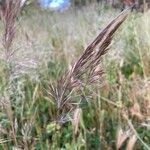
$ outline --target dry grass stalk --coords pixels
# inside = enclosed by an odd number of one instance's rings
[[[4,96],[3,98],[5,99],[1,100],[1,103],[4,110],[7,115],[8,118],[10,122],[11,127],[11,131],[10,136],[14,142],[17,147],[18,143],[17,145],[17,140],[16,133],[14,123],[13,110],[12,109],[10,100],[8,96]]]
[[[135,135],[137,139],[138,140],[139,140],[144,147],[145,149],[150,150],[150,148],[148,144],[143,141],[143,140],[138,133],[133,125],[132,121],[130,120],[129,119],[128,115],[124,112],[122,115],[123,117],[127,122],[130,129],[132,133],[132,135]]]
[[[79,125],[80,117],[81,113],[81,109],[79,108],[77,108],[74,112],[73,118],[72,121],[73,128],[74,134],[77,134]]]
[[[16,27],[16,21],[20,11],[20,0],[5,0],[1,2],[3,3],[0,9],[0,17],[4,27],[3,40],[2,45],[3,43],[4,53],[4,60],[7,66],[8,64],[9,68],[7,68],[6,78],[7,82],[4,92],[4,98],[2,101],[3,107],[10,122],[11,127],[10,131],[10,135],[13,141],[16,146],[18,145],[17,140],[14,120],[14,116],[12,108],[10,94],[12,89],[12,85],[10,85],[11,79],[10,81],[11,72],[10,68],[11,62],[11,58],[14,54],[15,51],[14,51],[12,47],[14,38],[15,37]]]
[[[129,130],[124,132],[123,131],[121,128],[118,130],[117,136],[116,145],[117,150],[118,150],[122,147],[124,143],[127,139],[129,136],[130,131]]]
[[[140,107],[138,103],[136,101],[136,104],[135,102],[133,106],[130,110],[132,116],[136,116],[138,119],[142,120],[144,117],[141,112],[140,109]]]
[[[134,148],[135,142],[136,144],[137,139],[135,135],[132,135],[129,139],[126,149],[127,150],[133,150]]]
[[[0,16],[4,26],[3,44],[3,45],[5,53],[5,56],[6,62],[9,62],[10,58],[14,53],[14,49],[13,51],[11,47],[12,46],[13,40],[15,36],[16,26],[16,20],[21,8],[20,6],[21,2],[20,0],[5,0],[2,5],[0,11]]]
[[[127,10],[121,13],[121,14],[108,24],[108,26],[104,29],[102,31],[96,38],[85,50],[79,59],[72,65],[71,69],[66,72],[61,78],[58,82],[56,86],[50,84],[49,88],[50,92],[49,93],[50,95],[53,99],[57,106],[58,112],[58,116],[62,112],[64,108],[71,104],[71,98],[72,93],[76,90],[80,92],[82,88],[87,85],[91,85],[100,81],[104,72],[100,64],[102,56],[106,54],[108,50],[108,46],[110,45],[114,32],[116,31],[126,18],[129,12],[129,10]],[[71,105],[71,109],[72,109],[72,105]]]
[[[120,128],[118,131],[117,135],[116,146],[117,150],[121,149],[121,148],[127,140],[128,140],[127,147],[126,145],[126,150],[133,150],[135,144],[137,140],[137,137],[133,134],[132,133],[130,130],[124,131]],[[128,139],[129,138],[129,141]]]

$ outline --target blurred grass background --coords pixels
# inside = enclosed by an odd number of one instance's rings
[[[19,17],[17,24],[17,29],[15,38],[12,47],[16,51],[11,60],[11,64],[13,69],[9,81],[7,77],[7,64],[3,62],[4,52],[1,36],[0,53],[0,73],[0,149],[11,149],[15,150],[22,149],[29,149],[44,150],[48,149],[57,150],[84,150],[117,149],[121,144],[122,149],[134,145],[134,149],[139,150],[146,149],[150,143],[150,17],[149,19],[150,11],[142,13],[132,12],[115,35],[108,53],[104,58],[102,62],[105,72],[105,78],[102,84],[97,86],[92,87],[86,89],[84,95],[86,99],[84,103],[78,106],[77,119],[76,123],[67,121],[60,124],[55,122],[57,111],[55,104],[48,95],[48,84],[52,81],[55,83],[63,73],[82,53],[87,46],[95,37],[120,11],[104,5],[93,4],[79,8],[71,8],[62,13],[40,10],[35,7],[31,9],[27,8]],[[0,30],[2,36],[3,34],[3,24],[0,22]],[[136,136],[135,144],[131,144],[133,140],[132,135]],[[124,138],[128,131],[129,137]]]

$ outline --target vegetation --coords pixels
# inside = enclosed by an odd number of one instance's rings
[[[144,13],[129,13],[127,20],[120,26],[112,40],[112,32],[117,29],[118,20],[110,26],[99,35],[99,34],[110,21],[119,14],[119,11],[104,6],[92,5],[77,9],[71,9],[61,13],[56,12],[44,11],[37,9],[30,9],[24,13],[20,14],[19,3],[10,4],[1,13],[0,31],[2,36],[1,39],[0,72],[0,149],[28,149],[44,150],[46,149],[59,150],[82,149],[96,150],[103,149],[126,149],[130,150],[135,149],[150,149],[150,49],[150,24],[149,11]],[[90,46],[90,52],[95,55],[85,55],[88,50],[84,51],[89,44],[96,36],[105,38],[97,50]],[[65,88],[61,85],[71,83],[64,98],[58,98]],[[81,61],[89,62],[83,68],[76,67]],[[112,43],[107,54],[101,57],[106,51],[111,39]],[[97,72],[90,76],[93,70]],[[121,22],[125,19],[121,17]],[[69,73],[66,73],[67,69]]]

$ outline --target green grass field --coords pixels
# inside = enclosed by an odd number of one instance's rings
[[[5,27],[1,20],[0,25],[1,40],[0,47],[0,150],[58,150],[113,150],[118,149],[125,150],[143,150],[150,149],[150,16],[150,11],[143,13],[132,12],[117,31],[114,36],[108,52],[101,61],[101,65],[105,73],[100,81],[92,85],[88,83],[84,86],[81,92],[75,91],[75,93],[71,93],[68,104],[63,107],[63,110],[59,110],[56,102],[50,97],[50,84],[56,85],[59,79],[81,55],[84,50],[110,21],[120,13],[118,10],[100,6],[94,6],[93,5],[80,9],[71,9],[62,13],[38,10],[29,10],[19,16],[16,23],[15,36],[12,40],[12,43],[8,51],[5,45],[6,41],[4,38]],[[11,53],[9,60],[5,57],[7,53]]]

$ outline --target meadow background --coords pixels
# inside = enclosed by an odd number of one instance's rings
[[[8,21],[1,19],[0,24],[0,114],[0,149],[9,150],[30,150],[34,149],[39,150],[110,150],[118,149],[134,150],[143,150],[150,149],[150,16],[150,11],[140,12],[134,11],[130,13],[128,17],[115,34],[108,52],[102,59],[101,64],[105,73],[102,77],[101,81],[93,85],[87,84],[79,95],[71,94],[71,102],[66,106],[65,111],[59,112],[56,103],[50,96],[50,83],[56,84],[65,71],[69,69],[72,63],[77,60],[84,50],[110,21],[120,13],[120,9],[116,9],[105,3],[92,3],[84,6],[70,8],[62,13],[58,12],[40,9],[36,6],[30,5],[26,6],[19,14],[14,21],[12,18],[10,26],[6,26]],[[11,33],[7,38],[6,33],[9,27]]]

